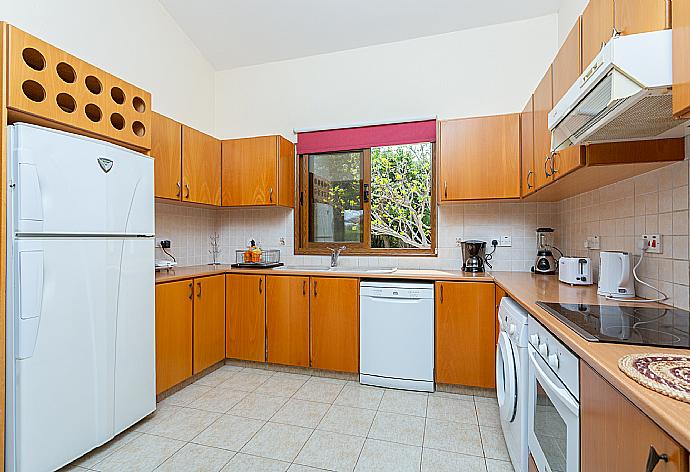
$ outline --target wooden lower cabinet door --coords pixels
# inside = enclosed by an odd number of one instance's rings
[[[250,361],[265,362],[265,275],[243,275],[227,274],[226,279],[226,357]]]
[[[684,472],[688,470],[688,462],[687,451],[675,441],[617,390],[585,363],[580,362],[580,375],[581,471],[627,472],[649,470],[645,467],[652,446],[659,455],[667,454],[668,462],[660,461],[653,470],[657,472]]]
[[[455,384],[488,388],[495,388],[495,336],[496,324],[495,301],[495,284],[482,282],[436,282],[436,318],[435,322],[436,340],[436,382],[446,384]]]
[[[155,330],[156,342],[156,393],[158,394],[167,390],[188,378],[192,375],[192,339],[193,281],[190,279],[156,285]]]
[[[266,321],[267,343],[267,360],[271,363],[296,366],[309,367],[309,277],[289,276],[266,276]]]
[[[225,275],[216,275],[194,279],[194,318],[193,370],[195,374],[200,372],[225,358]]]
[[[358,279],[332,277],[311,277],[310,324],[312,368],[328,370],[357,373],[359,369],[359,283]]]

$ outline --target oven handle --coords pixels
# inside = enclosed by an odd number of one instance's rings
[[[557,395],[559,400],[575,415],[579,417],[579,406],[567,389],[558,385],[551,380],[546,372],[542,368],[540,364],[541,360],[535,353],[534,349],[530,345],[529,354],[530,362],[534,367],[536,375],[544,386]]]

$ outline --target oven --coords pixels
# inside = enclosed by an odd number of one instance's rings
[[[529,365],[528,446],[539,472],[579,472],[580,436],[579,411],[579,359],[534,319],[530,316],[528,329],[530,334],[528,351]]]

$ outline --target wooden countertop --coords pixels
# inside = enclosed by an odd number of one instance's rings
[[[587,341],[536,304],[537,301],[610,305],[635,305],[634,302],[618,303],[596,295],[596,285],[580,287],[573,287],[560,283],[554,276],[536,276],[530,273],[506,272],[498,272],[493,274],[495,282],[581,358],[646,414],[685,448],[690,450],[690,404],[675,400],[643,387],[622,373],[618,367],[618,360],[627,354],[660,352],[690,355],[690,350],[686,350],[591,342]]]
[[[370,273],[354,270],[350,272],[343,269],[336,271],[322,271],[294,270],[287,268],[259,269],[237,269],[227,265],[211,266],[212,265],[181,267],[168,271],[156,272],[155,283],[162,283],[191,278],[222,274],[287,275],[329,277],[341,277],[375,279],[399,279],[464,281],[493,282],[494,278],[489,273],[479,273],[475,274],[459,271],[399,269],[392,273]]]
[[[555,276],[539,276],[523,272],[497,272],[482,274],[471,274],[460,271],[428,270],[399,270],[390,274],[381,274],[340,271],[336,272],[281,269],[234,269],[229,265],[212,266],[207,265],[176,268],[168,272],[156,272],[156,284],[191,278],[229,273],[237,274],[291,275],[330,277],[348,277],[374,279],[405,279],[451,281],[468,281],[495,282],[583,360],[592,367],[685,448],[690,450],[690,405],[667,397],[641,386],[618,370],[618,360],[626,354],[660,352],[690,354],[690,350],[669,349],[589,342],[537,305],[537,301],[568,303],[582,303],[606,305],[635,305],[635,302],[615,302],[596,295],[596,285],[575,287],[560,283]]]

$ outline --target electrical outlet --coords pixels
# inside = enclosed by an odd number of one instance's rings
[[[663,252],[662,247],[662,240],[661,235],[657,234],[642,234],[642,240],[647,249],[646,253],[651,253],[658,254]]]
[[[161,240],[160,243],[161,248],[168,249],[171,247],[171,241],[169,240]]]
[[[279,242],[280,246],[284,246],[286,245],[286,241],[284,237],[281,237],[279,240]]]
[[[587,249],[594,250],[599,250],[601,246],[600,245],[600,240],[599,236],[588,236],[584,243],[584,247]]]
[[[463,238],[460,237],[456,238],[456,246],[461,247],[462,239]]]
[[[509,235],[502,235],[498,240],[498,246],[501,247],[511,247],[512,245],[512,237]]]

